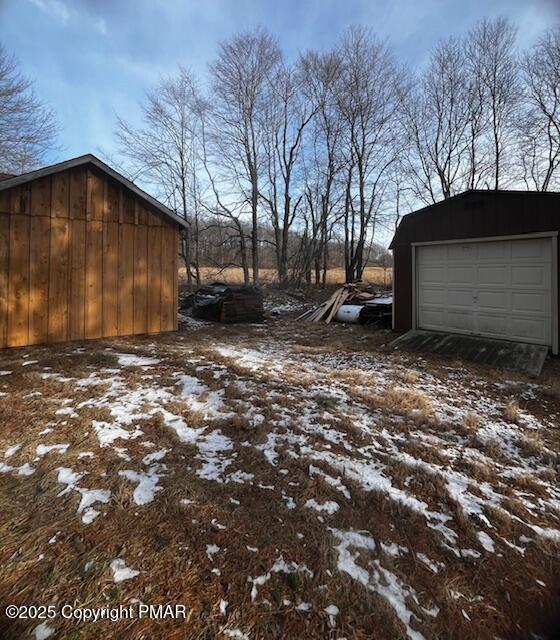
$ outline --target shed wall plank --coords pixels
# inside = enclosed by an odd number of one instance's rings
[[[178,330],[178,266],[179,254],[179,234],[177,230],[173,230],[173,255],[174,259],[172,268],[173,280],[173,289],[172,310],[171,310],[173,321],[173,330]]]
[[[10,216],[7,214],[0,214],[0,348],[7,347],[8,306],[9,267],[10,224]]]
[[[135,229],[134,254],[134,333],[147,333],[147,294],[148,282],[147,259],[147,248],[148,228],[143,225],[137,225]]]
[[[105,180],[97,173],[88,169],[87,178],[87,220],[93,220],[102,221],[104,216],[105,204]]]
[[[31,199],[30,210],[31,214],[49,216],[51,215],[51,176],[45,176],[47,177],[40,178],[31,182]]]
[[[118,333],[118,288],[119,284],[118,279],[119,273],[118,269],[119,229],[118,223],[111,222],[103,224],[103,336],[116,336]]]
[[[50,248],[50,235],[51,219],[45,216],[32,216],[30,223],[30,279],[29,302],[29,344],[36,344],[48,341],[49,288]]]
[[[103,316],[102,301],[103,277],[103,258],[102,254],[103,246],[103,223],[97,220],[87,221],[86,240],[86,298],[85,302],[86,312],[86,338],[98,338],[102,336],[102,320]]]
[[[161,285],[162,289],[161,302],[161,331],[172,331],[174,326],[173,315],[173,297],[174,285],[173,270],[175,261],[174,256],[174,240],[176,236],[174,229],[167,227],[162,227],[162,281]]]
[[[69,218],[69,171],[57,173],[52,176],[51,191],[51,213],[52,217],[56,217]]]
[[[69,197],[69,214],[71,218],[84,220],[86,217],[87,189],[87,170],[83,167],[77,167],[70,172]]]
[[[59,342],[68,340],[68,293],[69,271],[69,220],[62,218],[51,218],[50,247],[49,289],[48,328],[48,342]]]
[[[30,217],[25,215],[12,215],[10,227],[8,316],[8,346],[22,346],[28,344],[29,315],[29,239]]]
[[[159,332],[161,329],[161,264],[162,252],[161,227],[154,227],[149,229],[148,238],[148,332]]]
[[[11,193],[12,189],[7,189],[0,192],[0,213],[10,213],[11,207]]]
[[[71,226],[70,247],[70,266],[69,289],[69,340],[80,340],[85,338],[85,308],[86,286],[86,221],[81,219],[74,219]]]
[[[118,267],[119,279],[118,284],[119,288],[118,307],[118,335],[130,335],[134,332],[134,243],[135,227],[131,224],[121,224],[119,231],[119,263]]]

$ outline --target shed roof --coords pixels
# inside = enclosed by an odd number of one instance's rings
[[[560,192],[512,190],[487,190],[479,189],[465,191],[449,198],[413,211],[402,218],[390,244],[389,248],[417,241],[461,237],[466,227],[477,229],[481,236],[489,235],[490,229],[494,235],[506,235],[510,233],[526,233],[537,230],[531,227],[542,225],[560,228]]]
[[[124,186],[179,225],[184,228],[188,226],[186,220],[179,216],[163,204],[140,188],[121,174],[92,154],[87,154],[72,159],[44,167],[40,169],[5,179],[0,180],[0,191],[1,191],[30,182],[38,178],[51,175],[62,171],[89,164],[94,166]]]

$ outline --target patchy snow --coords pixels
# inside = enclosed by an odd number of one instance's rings
[[[116,424],[110,424],[110,423],[93,420],[92,422],[92,426],[96,433],[102,447],[111,445],[116,439],[134,439],[142,435],[143,432],[137,427],[132,431],[128,431]]]
[[[140,571],[127,567],[125,561],[119,558],[111,561],[110,566],[114,582],[117,583],[134,578],[140,574]]]
[[[49,625],[46,620],[35,627],[33,631],[33,635],[35,640],[46,640],[54,634],[55,629]]]
[[[141,356],[136,354],[124,353],[116,353],[113,355],[117,356],[119,365],[123,367],[128,367],[132,366],[141,367],[149,367],[156,364],[161,362],[160,358],[145,356]]]
[[[18,443],[11,446],[6,449],[4,453],[4,458],[8,458],[14,455],[22,448],[22,444]]]
[[[222,454],[233,449],[233,442],[227,437],[222,434],[221,430],[216,430],[210,432],[199,438],[197,443],[199,450],[197,458],[203,461],[202,467],[197,471],[197,475],[201,478],[206,480],[223,481],[222,476],[226,468],[234,461],[229,457]]]
[[[108,503],[111,497],[110,491],[101,489],[92,489],[78,486],[78,482],[87,474],[83,472],[74,472],[71,468],[60,467],[56,469],[58,473],[57,481],[61,484],[65,484],[67,486],[57,495],[62,496],[72,491],[78,492],[81,497],[80,502],[78,506],[77,513],[81,515],[84,524],[89,524],[100,514],[97,510],[93,509],[93,505],[99,502],[104,504]]]
[[[213,556],[220,551],[220,547],[214,544],[207,544],[206,547],[206,553],[211,562],[212,560],[213,562]]]
[[[97,369],[75,379],[52,372],[44,379],[69,382],[84,390],[81,403],[66,399],[52,409],[57,416],[87,415],[87,408],[97,417],[83,434],[94,439],[72,441],[72,460],[95,457],[94,463],[80,462],[81,471],[58,467],[59,496],[68,495],[69,504],[79,495],[78,513],[85,525],[112,509],[110,488],[119,476],[132,484],[133,507],[149,504],[177,480],[187,473],[196,485],[190,487],[187,479],[173,499],[181,505],[194,505],[181,513],[222,541],[222,522],[233,527],[222,512],[201,515],[200,508],[208,506],[198,494],[199,480],[222,485],[225,502],[237,518],[257,500],[277,510],[279,526],[292,525],[295,517],[322,528],[335,553],[336,567],[325,568],[324,575],[331,577],[337,570],[386,600],[412,640],[423,639],[422,628],[439,612],[427,590],[416,587],[415,576],[400,567],[417,558],[419,574],[426,579],[454,565],[483,566],[485,553],[495,553],[493,561],[521,560],[537,536],[559,543],[560,490],[551,478],[557,454],[546,447],[540,433],[559,418],[520,408],[518,425],[505,421],[503,391],[515,390],[516,397],[539,398],[539,390],[504,381],[501,389],[456,367],[440,368],[434,374],[421,359],[404,363],[392,354],[328,350],[316,345],[294,347],[293,335],[283,342],[258,344],[252,339],[223,344],[217,339],[206,352],[178,340],[182,371],[153,370],[161,359],[141,354],[116,354],[120,367],[138,367],[129,383],[123,369]],[[425,531],[422,542],[399,535],[400,523],[386,530],[378,541],[368,530],[368,520],[356,513],[356,523],[341,525],[357,506],[370,500],[388,516],[404,512]],[[251,602],[258,602],[260,589],[278,573],[305,572],[303,565],[283,560],[288,551],[277,545],[274,561],[247,555],[256,576],[249,576]],[[27,454],[30,444],[24,441],[6,448],[0,472],[23,475],[36,471],[27,463],[19,467],[8,464],[8,457]],[[69,445],[39,444],[36,455],[68,454]],[[334,620],[339,609],[324,598],[313,606]],[[206,544],[206,555],[212,563],[221,549],[217,544]],[[504,531],[497,513],[516,522],[511,533]],[[248,537],[242,540],[242,552],[260,553]],[[311,603],[294,601],[293,608],[302,612],[312,609]],[[219,599],[219,614],[227,617],[228,601]],[[474,535],[466,535],[460,518],[467,518]],[[159,438],[163,425],[172,431],[171,437]],[[304,537],[288,528],[295,544]],[[328,529],[327,521],[346,528]],[[512,499],[520,506],[512,514]],[[86,446],[94,450],[74,454]],[[237,630],[221,629],[224,636]]]
[[[263,585],[271,579],[273,573],[283,573],[287,574],[301,572],[305,572],[311,576],[314,574],[304,565],[301,566],[294,562],[286,563],[281,555],[275,562],[268,572],[254,578],[250,576],[247,579],[248,583],[252,583],[251,594],[251,601],[255,602],[258,595],[258,587]]]
[[[338,511],[339,507],[338,503],[331,501],[327,501],[323,503],[319,503],[313,499],[308,499],[304,506],[315,510],[321,512],[325,512],[331,515],[337,511]]]
[[[476,532],[480,543],[485,550],[490,553],[494,553],[495,551],[494,541],[492,539],[488,534],[482,531]]]
[[[55,411],[55,415],[63,416],[65,415],[72,418],[74,417],[78,417],[78,415],[72,407],[64,407]]]
[[[41,457],[47,454],[52,451],[62,454],[66,453],[70,445],[68,444],[63,444],[45,445],[37,445],[36,450],[37,455]]]
[[[228,413],[224,414],[222,410],[224,406],[224,390],[211,391],[209,387],[197,378],[193,376],[185,374],[176,374],[178,379],[176,384],[181,387],[181,398],[186,402],[189,409],[196,412],[200,412],[206,419],[215,419],[219,417],[223,417],[232,414]]]
[[[368,589],[377,593],[385,598],[405,627],[408,637],[412,640],[424,640],[423,635],[411,627],[411,621],[419,619],[408,607],[406,603],[410,597],[426,615],[434,616],[435,608],[428,609],[421,606],[418,597],[412,588],[402,583],[396,575],[382,566],[379,559],[374,559],[368,562],[366,568],[358,564],[357,560],[364,551],[371,555],[375,551],[377,546],[373,538],[365,532],[345,531],[330,528],[330,530],[338,541],[338,545],[334,548],[338,551],[338,567],[339,571],[345,572]]]
[[[144,505],[153,501],[156,494],[164,489],[158,485],[160,479],[165,473],[166,465],[154,464],[146,471],[124,470],[120,470],[118,474],[137,484],[133,494],[134,502],[138,505]]]
[[[250,640],[250,636],[239,629],[235,628],[224,628],[220,630],[222,634],[234,640]]]

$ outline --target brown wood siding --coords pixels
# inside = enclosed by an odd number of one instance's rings
[[[61,172],[0,192],[0,348],[69,340],[174,330],[177,326],[177,303],[178,229],[176,224],[111,178],[90,165]]]
[[[419,243],[519,235],[560,231],[560,193],[519,192],[509,191],[472,191],[414,212],[403,218],[391,243],[394,259],[394,329],[402,333],[412,328],[413,283],[412,278],[412,243]],[[559,272],[559,297],[560,301],[560,276]]]
[[[49,259],[51,250],[50,243],[50,218],[42,216],[32,216],[30,224],[30,290],[29,313],[29,344],[38,344],[48,341],[48,317],[47,312],[49,308]]]
[[[6,214],[0,213],[0,348],[6,347],[8,343],[7,339],[8,315],[9,283],[9,274],[10,220],[10,215]]]

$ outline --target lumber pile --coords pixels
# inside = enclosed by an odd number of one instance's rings
[[[303,319],[313,322],[323,322],[330,323],[343,305],[365,305],[369,302],[373,302],[380,293],[370,283],[358,283],[346,284],[334,292],[331,297],[314,310],[308,311],[297,318]]]

